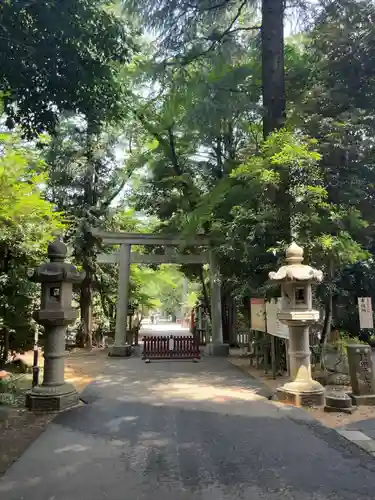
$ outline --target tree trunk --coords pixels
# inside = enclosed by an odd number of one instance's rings
[[[229,342],[230,346],[237,347],[236,323],[236,304],[232,297],[228,297],[228,324],[229,338]]]
[[[262,86],[264,115],[263,120],[263,134],[265,138],[275,130],[280,129],[285,124],[285,82],[284,59],[284,34],[283,25],[285,0],[262,0],[262,27],[261,31],[262,47]]]
[[[329,290],[329,295],[326,302],[325,307],[325,315],[323,327],[321,336],[320,341],[320,345],[323,345],[330,336],[333,316],[333,301],[332,292],[333,291]]]
[[[222,306],[222,317],[223,339],[223,344],[231,344],[232,333],[231,331],[232,323],[231,319],[233,302],[231,295],[231,290],[226,289],[223,285],[222,290],[221,296]]]
[[[4,368],[9,356],[10,344],[10,336],[8,328],[4,327],[2,330],[3,340],[3,344],[1,352],[0,367],[0,368]]]
[[[201,266],[199,271],[199,275],[202,286],[202,291],[204,299],[206,309],[208,312],[209,317],[212,322],[211,311],[209,296],[205,282],[204,277],[203,266]]]
[[[249,297],[245,297],[244,300],[245,317],[247,318],[248,322],[248,328],[251,329],[251,298]]]
[[[80,304],[81,314],[81,318],[83,330],[83,341],[86,347],[91,350],[92,348],[92,293],[91,278],[90,271],[86,269],[86,275],[82,283],[81,288]]]
[[[111,302],[109,302],[108,305],[108,311],[109,327],[111,334],[114,334],[115,330],[116,318],[115,314],[116,310],[115,309],[115,305]]]
[[[85,345],[90,351],[92,348],[92,290],[93,272],[91,259],[93,258],[93,242],[89,231],[86,227],[90,224],[88,220],[84,223],[83,239],[84,237],[83,264],[83,268],[85,272],[85,277],[81,285],[81,295],[80,299],[81,317],[83,332],[83,336]],[[86,152],[87,168],[85,176],[84,191],[84,197],[85,207],[88,213],[92,208],[96,207],[97,201],[97,196],[96,189],[98,178],[93,152],[96,127],[88,118],[87,136],[86,141]]]
[[[223,339],[223,343],[225,344],[229,344],[229,334],[228,315],[227,298],[224,290],[222,289],[221,299],[222,311],[222,323]]]
[[[263,135],[265,140],[273,132],[283,127],[285,123],[286,115],[285,82],[284,55],[284,28],[283,24],[284,18],[285,0],[262,0],[262,27],[261,31],[262,47],[262,86],[263,108]],[[281,179],[278,196],[274,201],[281,209],[282,216],[279,227],[279,239],[287,244],[295,238],[292,226],[292,200],[290,194],[290,173],[288,169],[281,169],[280,173]]]
[[[320,345],[323,345],[326,341],[326,340],[330,338],[333,318],[333,290],[332,290],[334,275],[334,266],[333,261],[331,258],[328,264],[328,276],[329,280],[328,287],[328,296],[325,305],[325,315],[322,333],[320,341]]]

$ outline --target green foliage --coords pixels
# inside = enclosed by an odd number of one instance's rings
[[[351,336],[347,333],[341,333],[340,335],[340,339],[336,341],[335,341],[334,345],[337,349],[337,350],[342,352],[346,355],[346,349],[348,345],[355,344],[366,344],[366,342],[364,342],[357,337],[353,337]]]
[[[2,133],[0,137],[0,142],[2,146],[2,152],[0,158],[0,222],[2,229],[0,239],[9,247],[16,245],[19,251],[33,253],[43,251],[51,237],[52,232],[60,232],[62,228],[60,214],[54,210],[54,206],[43,198],[42,186],[47,182],[47,175],[44,171],[44,166],[33,147],[23,146],[16,135]]]
[[[8,115],[8,124],[20,124],[28,135],[33,135],[45,131],[54,131],[59,115],[63,111],[79,112],[99,124],[104,119],[117,117],[123,113],[122,99],[123,93],[122,85],[118,73],[118,65],[128,60],[133,50],[133,33],[128,24],[116,16],[112,8],[113,2],[109,0],[65,0],[63,9],[59,0],[48,0],[44,2],[21,0],[3,0],[0,6],[1,45],[0,64],[0,89],[7,92],[5,99],[5,109]]]
[[[308,262],[324,270],[326,279],[316,296],[324,306],[333,303],[334,323],[353,333],[357,327],[356,296],[375,296],[374,281],[375,174],[373,149],[375,96],[373,51],[375,8],[370,0],[337,0],[321,6],[318,13],[310,6],[311,22],[302,34],[288,39],[284,50],[288,117],[285,128],[269,136],[265,142],[262,136],[262,66],[260,61],[258,15],[254,3],[238,1],[122,1],[128,18],[121,18],[119,2],[70,0],[62,12],[56,0],[43,3],[7,0],[0,5],[3,50],[0,59],[0,90],[6,92],[5,105],[9,124],[19,123],[29,136],[45,130],[55,133],[48,139],[37,137],[44,146],[47,167],[41,161],[35,145],[20,141],[15,135],[1,135],[0,184],[1,301],[5,304],[0,315],[8,333],[16,330],[17,321],[28,328],[35,287],[26,280],[26,269],[40,258],[51,233],[61,230],[61,211],[68,227],[66,237],[76,263],[86,271],[85,285],[81,289],[81,308],[87,311],[91,301],[97,322],[113,330],[118,267],[96,264],[98,245],[89,228],[142,232],[164,230],[189,236],[197,232],[211,235],[223,275],[223,304],[229,307],[231,300],[261,293],[278,293],[266,284],[268,272],[278,267],[292,238],[305,247]],[[170,267],[132,266],[130,297],[146,308],[162,308],[174,313],[183,306],[183,274],[193,279],[186,305],[192,306],[198,292],[197,278],[205,284],[205,273],[201,266]],[[142,53],[124,65],[133,54],[132,25],[139,23],[161,34],[155,43],[143,42]]]
[[[197,292],[199,285],[192,283],[189,284],[188,293],[186,297],[184,295],[184,276],[179,269],[172,265],[161,265],[158,269],[154,270],[143,266],[137,267],[133,265],[132,276],[137,276],[139,288],[138,293],[144,297],[148,297],[148,301],[145,305],[150,308],[154,308],[164,311],[168,314],[175,315],[179,313],[182,307],[193,307],[197,298]]]
[[[285,130],[271,135],[262,146],[260,156],[253,158],[232,173],[232,177],[256,184],[259,190],[270,194],[270,203],[275,203],[276,198],[281,195],[280,188],[283,170],[287,171],[289,179],[289,197],[292,231],[292,237],[311,250],[316,258],[323,255],[332,255],[340,264],[353,263],[362,259],[366,259],[369,255],[355,239],[356,230],[367,227],[367,222],[363,220],[360,211],[330,202],[328,190],[324,184],[324,173],[322,169],[321,154],[312,148],[317,148],[317,141],[302,137]],[[263,208],[267,203],[265,198]]]
[[[40,258],[45,255],[47,244],[56,232],[62,232],[63,226],[60,213],[55,211],[54,205],[44,199],[44,187],[48,177],[43,172],[44,167],[32,145],[22,143],[17,134],[1,134],[0,173],[0,326],[0,343],[1,359],[5,360],[10,350],[20,349],[29,345],[32,332],[31,314],[38,298],[36,286],[28,281],[27,272],[28,268],[39,264]]]

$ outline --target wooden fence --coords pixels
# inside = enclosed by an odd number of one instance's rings
[[[142,357],[146,362],[150,362],[151,360],[174,359],[191,359],[194,361],[200,360],[200,353],[199,344],[194,336],[171,336],[147,336],[143,337],[143,350]]]

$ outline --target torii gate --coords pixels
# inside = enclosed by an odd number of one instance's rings
[[[111,254],[98,254],[98,263],[119,264],[118,291],[116,309],[116,318],[115,341],[110,354],[114,356],[122,357],[127,355],[126,338],[126,330],[130,273],[130,267],[131,263],[146,264],[209,264],[210,272],[211,300],[212,343],[208,348],[208,353],[216,355],[228,355],[229,347],[223,343],[221,296],[221,283],[220,272],[215,260],[213,253],[209,248],[210,244],[209,238],[198,235],[190,240],[171,235],[116,232],[105,232],[93,229],[91,234],[101,240],[104,245],[120,245],[120,250]],[[168,253],[164,255],[131,253],[131,245],[156,245],[185,247],[190,246],[202,246],[208,249],[197,255],[172,254]]]

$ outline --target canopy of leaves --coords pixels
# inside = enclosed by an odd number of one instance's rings
[[[13,284],[3,294],[5,304],[14,304],[13,292],[26,303],[19,308],[28,311],[31,293],[16,288],[27,280],[11,279],[13,266],[16,277],[40,253],[52,231],[61,229],[60,214],[53,212],[53,204],[63,213],[69,229],[66,235],[77,263],[84,267],[93,290],[95,313],[113,321],[117,287],[117,267],[95,263],[98,248],[88,229],[96,225],[109,230],[147,231],[152,216],[152,230],[160,229],[188,234],[199,232],[210,234],[223,272],[223,302],[257,293],[276,293],[266,285],[267,273],[279,266],[285,247],[293,237],[306,248],[307,259],[326,272],[326,280],[318,295],[323,304],[334,298],[338,324],[347,321],[341,311],[355,303],[355,295],[373,295],[375,204],[374,138],[375,134],[374,49],[375,4],[369,0],[299,1],[312,21],[299,36],[289,38],[284,51],[288,116],[284,129],[262,140],[262,68],[259,55],[259,19],[256,2],[230,0],[122,2],[128,17],[120,20],[112,2],[79,0],[60,13],[57,1],[40,2],[20,0],[5,0],[0,7],[0,38],[4,43],[0,74],[0,88],[7,91],[6,105],[10,124],[19,123],[30,135],[44,129],[55,133],[47,148],[48,179],[33,147],[5,135],[0,165],[0,222],[4,241],[13,252],[2,255],[2,281]],[[131,297],[145,307],[158,307],[174,312],[183,306],[182,272],[205,283],[203,268],[195,266],[181,268],[132,266]],[[131,23],[141,20],[157,41],[142,46],[143,54],[124,65],[133,52]],[[126,117],[119,129],[107,124],[113,118]],[[65,109],[73,112],[73,118],[56,121]],[[42,200],[45,192],[52,205]],[[129,102],[133,113],[129,118]]]
[[[287,129],[263,144],[260,132],[261,109],[260,104],[261,79],[258,53],[253,37],[249,36],[247,47],[242,44],[243,38],[232,36],[224,59],[223,44],[207,56],[163,74],[161,92],[139,103],[141,111],[140,119],[146,131],[138,158],[140,166],[147,167],[147,174],[138,186],[134,200],[138,208],[157,216],[171,228],[189,232],[206,231],[223,242],[218,247],[226,284],[233,283],[240,295],[258,291],[266,280],[268,271],[278,265],[277,258],[292,236],[307,247],[310,260],[326,270],[333,259],[337,273],[356,262],[367,259],[372,250],[373,232],[373,108],[371,98],[371,77],[358,86],[358,74],[371,75],[371,59],[361,55],[371,52],[373,2],[341,0],[321,9],[313,27],[304,34],[289,40],[285,49],[286,71],[286,87],[289,109]],[[172,5],[161,2],[160,11],[149,9],[145,14],[163,32],[167,32],[167,22],[183,12],[203,21],[205,7],[212,6],[220,14],[217,3],[181,5],[161,20],[158,13]],[[348,70],[351,52],[358,61],[356,77]],[[366,34],[363,38],[352,35],[353,22],[359,32]]]
[[[67,111],[82,113],[92,121],[100,122],[105,118],[118,117],[123,111],[121,103],[123,93],[121,83],[118,77],[118,65],[128,60],[133,50],[133,35],[129,25],[115,15],[111,0],[65,0],[63,7],[59,0],[47,0],[42,2],[33,0],[3,0],[0,5],[0,89],[6,92],[5,104],[9,126],[18,122],[29,135],[37,134],[45,130],[54,131],[60,112]]]
[[[248,5],[257,5],[257,0],[251,1],[243,0],[158,0],[139,2],[135,0],[123,0],[123,4],[126,11],[132,14],[136,13],[153,33],[158,35],[157,42],[158,47],[165,51],[167,57],[176,57],[181,62],[187,62],[215,50],[221,43],[226,41],[234,35],[254,29],[253,25],[248,25],[249,17]],[[255,22],[255,31],[260,27]],[[254,14],[251,8],[249,13]]]
[[[43,186],[48,181],[43,164],[32,147],[22,143],[15,134],[9,134],[1,133],[0,140],[2,147],[0,155],[0,223],[2,230],[0,234],[0,247],[6,248],[13,253],[15,250],[35,257],[38,252],[45,250],[47,242],[51,239],[51,235],[62,230],[61,214],[55,211],[54,205],[44,199]]]

